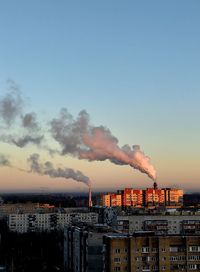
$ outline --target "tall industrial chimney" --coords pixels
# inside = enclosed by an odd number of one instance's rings
[[[91,185],[89,187],[88,203],[88,206],[91,207],[92,207],[92,198]]]
[[[156,182],[154,182],[153,186],[155,191],[156,190],[158,189],[158,186]]]

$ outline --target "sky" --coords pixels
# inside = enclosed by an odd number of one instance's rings
[[[45,125],[59,114],[61,108],[65,107],[75,118],[82,109],[86,110],[90,116],[91,124],[108,128],[119,141],[119,146],[128,145],[140,145],[142,151],[149,157],[157,173],[157,182],[160,187],[174,186],[182,188],[186,191],[200,191],[199,152],[200,127],[199,123],[200,109],[199,105],[200,97],[200,18],[199,14],[200,4],[198,0],[189,1],[181,0],[126,1],[110,0],[93,1],[35,0],[2,0],[0,4],[0,100],[9,92],[9,82],[15,82],[23,98],[25,112],[35,112],[41,123]],[[62,157],[59,153],[52,157],[43,148],[33,145],[20,148],[8,143],[0,142],[1,152],[10,158],[13,167],[0,166],[0,191],[86,191],[87,186],[71,179],[53,178],[28,171],[27,158],[34,153],[39,153],[41,161],[49,160],[55,164],[81,171],[91,179],[93,190],[114,190],[126,187],[141,188],[151,187],[153,181],[145,174],[126,165],[116,165],[108,160],[89,162],[67,154]],[[16,134],[20,128],[15,124],[11,131]],[[49,139],[49,145],[54,147],[55,141]],[[44,131],[48,134],[48,128]]]

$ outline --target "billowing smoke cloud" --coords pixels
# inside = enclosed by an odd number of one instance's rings
[[[28,145],[29,144],[34,144],[38,146],[40,145],[44,137],[42,136],[37,136],[25,135],[25,136],[18,139],[11,139],[11,142],[15,144],[17,146],[21,148],[22,148]]]
[[[151,179],[156,179],[156,174],[155,170],[151,164],[149,159],[140,148],[138,145],[134,145],[132,148],[128,145],[121,147],[118,144],[118,139],[111,134],[110,130],[102,126],[98,127],[95,127],[89,124],[89,116],[86,111],[81,111],[75,121],[66,109],[61,109],[60,117],[51,121],[51,130],[53,138],[61,145],[62,149],[62,154],[71,154],[78,157],[80,159],[86,159],[90,161],[100,161],[109,160],[113,163],[121,165],[129,165],[134,168],[142,172],[147,174]]]
[[[19,92],[16,90],[14,90],[10,92],[4,97],[0,100],[0,117],[6,124],[6,125],[10,126],[16,118],[18,116],[21,114],[23,106],[23,102]]]
[[[16,145],[21,148],[23,148],[30,144],[36,145],[44,150],[48,150],[50,155],[57,154],[58,151],[61,155],[69,154],[80,159],[85,159],[89,161],[103,161],[108,160],[115,164],[122,165],[129,165],[143,173],[146,173],[151,179],[156,179],[156,174],[155,170],[151,164],[150,158],[145,155],[138,145],[129,146],[129,145],[120,146],[117,138],[112,135],[111,131],[103,126],[96,127],[90,124],[89,115],[85,110],[81,111],[76,119],[65,109],[62,109],[58,118],[54,118],[50,123],[50,131],[52,136],[60,145],[61,151],[50,148],[42,131],[47,131],[40,128],[40,127],[37,121],[36,114],[32,112],[24,114],[23,111],[24,102],[17,87],[14,82],[10,81],[10,92],[0,100],[0,118],[6,126],[6,133],[4,128],[4,133],[0,131],[0,141]],[[46,163],[42,169],[42,171],[46,170],[53,178],[53,173],[59,177],[59,175],[67,178],[67,172],[72,178],[74,172],[77,177],[79,172],[75,172],[71,169],[58,169],[48,166],[50,164]],[[16,126],[10,126],[14,124]],[[43,171],[41,174],[45,174]]]
[[[44,137],[42,136],[27,135],[19,137],[18,136],[10,135],[0,135],[0,141],[7,143],[16,145],[18,147],[23,148],[30,144],[33,144],[39,146],[41,145],[41,141],[42,142]]]
[[[41,135],[40,128],[37,121],[36,116],[34,112],[23,114],[23,107],[25,103],[21,96],[19,89],[13,80],[8,80],[9,87],[9,91],[0,101],[0,118],[7,127],[3,127],[0,136],[0,141],[8,143],[13,144],[21,148],[25,147],[29,144],[31,144],[39,146],[44,139],[44,135]],[[7,134],[3,133],[6,129]],[[22,118],[20,119],[17,120],[17,118]],[[17,132],[19,134],[16,134],[16,130]],[[18,121],[20,120],[20,124]],[[16,128],[17,125],[17,130]]]
[[[11,164],[9,160],[4,154],[0,154],[0,165],[3,166],[11,166]]]
[[[40,163],[39,160],[40,157],[39,154],[35,153],[36,154],[32,154],[27,160],[30,166],[30,171],[42,175],[47,175],[53,178],[59,178],[72,179],[76,181],[81,182],[87,185],[88,186],[90,186],[90,179],[86,176],[80,171],[76,171],[70,168],[59,168],[61,167],[55,168],[54,165],[49,161],[44,162],[46,163]]]
[[[30,131],[34,131],[39,129],[39,126],[36,119],[36,115],[33,111],[32,113],[28,113],[21,117],[22,119],[22,126],[26,129]]]
[[[87,134],[87,133],[89,126],[89,116],[86,111],[81,111],[78,116],[77,120],[74,121],[72,115],[68,113],[67,109],[62,109],[60,113],[60,117],[51,121],[51,131],[53,136],[55,140],[59,142],[62,148],[62,153],[65,154],[71,154],[76,156],[81,150],[81,146],[83,142],[82,137],[83,134]]]

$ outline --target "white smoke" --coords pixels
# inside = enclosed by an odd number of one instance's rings
[[[0,98],[0,119],[5,127],[1,127],[0,137],[0,141],[8,143],[13,144],[21,148],[25,147],[29,144],[40,145],[44,138],[44,135],[41,134],[40,128],[37,119],[36,115],[34,112],[23,114],[23,110],[25,105],[25,101],[22,97],[18,87],[13,80],[8,80],[9,88],[9,92],[4,96]],[[15,134],[17,130],[17,135]]]
[[[37,120],[37,115],[33,112],[23,114],[23,110],[25,103],[21,96],[18,88],[13,81],[10,81],[10,89],[9,93],[0,99],[0,119],[6,127],[1,130],[0,135],[0,141],[16,145],[21,148],[23,148],[30,144],[32,144],[49,151],[51,155],[58,153],[63,155],[68,154],[76,157],[79,159],[86,159],[89,161],[103,161],[108,160],[117,165],[129,165],[143,173],[147,174],[152,179],[156,180],[156,172],[150,161],[149,157],[145,155],[138,145],[129,146],[129,145],[120,146],[117,138],[113,136],[110,130],[103,126],[99,126],[97,127],[90,124],[89,115],[85,110],[81,111],[76,119],[65,109],[62,109],[58,118],[54,118],[50,123],[50,131],[51,135],[59,144],[61,148],[61,152],[53,148],[49,148],[49,144],[45,142],[46,136],[42,132],[46,131],[50,132],[45,128],[41,129]],[[59,176],[65,173],[67,178],[67,171],[62,173],[61,169],[56,169],[52,168],[51,173]],[[73,176],[73,171],[71,173]]]
[[[42,163],[39,161],[40,157],[39,154],[35,153],[36,154],[32,154],[27,160],[30,166],[30,171],[42,175],[47,175],[53,178],[59,178],[72,179],[76,181],[81,182],[87,185],[88,186],[90,186],[90,179],[86,176],[80,171],[76,171],[74,170],[75,169],[63,167],[65,168],[58,167],[57,168],[49,161],[44,162],[46,163]]]
[[[14,90],[12,91],[11,91],[3,97],[0,101],[0,117],[2,120],[7,126],[11,126],[12,124],[15,120],[21,113],[23,108],[23,101],[19,92],[20,91]]]
[[[8,158],[8,157],[3,154],[0,154],[0,165],[3,166],[11,166],[11,164]]]
[[[98,127],[92,126],[89,122],[89,114],[85,111],[81,111],[75,121],[66,109],[62,109],[59,118],[56,118],[51,121],[51,132],[53,137],[61,146],[62,150],[62,154],[70,154],[76,156],[80,159],[86,159],[90,161],[100,161],[109,160],[113,163],[121,165],[129,165],[134,168],[142,172],[147,174],[151,179],[156,179],[156,172],[154,168],[150,162],[150,158],[145,155],[138,145],[133,145],[132,148],[128,145],[125,145],[121,147],[118,144],[118,139],[111,134],[110,130],[102,126]]]

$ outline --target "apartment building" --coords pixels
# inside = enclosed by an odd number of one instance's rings
[[[163,189],[153,188],[147,188],[144,192],[144,198],[145,206],[147,206],[152,205],[150,206],[157,205],[165,205],[165,191]]]
[[[172,205],[176,206],[177,203],[179,203],[183,202],[183,190],[172,188],[167,188],[163,189],[165,193],[165,201],[166,207],[168,204],[168,206]]]
[[[173,271],[200,271],[200,236],[157,236],[152,232],[145,232],[139,233],[139,232],[132,235],[133,236],[119,234],[105,235],[103,241],[104,245],[103,249],[104,259],[104,272],[119,271],[137,272],[142,271],[146,272],[157,271],[164,271],[168,272]]]
[[[83,213],[78,213],[72,212],[74,213],[30,213],[32,214],[26,213],[10,214],[8,217],[8,224],[10,231],[19,232],[19,233],[49,231],[63,229],[67,225],[78,222],[84,222],[90,224],[94,224],[98,223],[98,214],[93,212]]]
[[[154,231],[158,235],[166,234],[170,234],[196,235],[200,234],[200,214],[192,215],[184,215],[186,214],[180,215],[173,215],[134,215],[126,216],[128,215],[121,216],[117,216],[117,230],[123,233],[127,233],[131,234],[136,231]]]
[[[4,204],[0,205],[0,218],[6,218],[11,214],[27,213],[31,214],[38,213],[53,213],[57,210],[56,209],[54,205],[47,204],[49,203],[44,204],[28,202],[26,203],[17,203],[13,204],[13,203]]]
[[[143,190],[137,189],[126,188],[122,191],[121,192],[123,200],[123,206],[142,206],[143,204]]]
[[[180,207],[183,205],[183,190],[179,189],[171,188],[166,188],[160,189],[158,188],[156,183],[155,182],[153,188],[148,188],[144,190],[139,189],[127,188],[123,189],[125,190],[118,190],[116,194],[111,193],[103,194],[99,196],[98,204],[102,206],[113,207],[115,206],[134,207],[169,206]]]
[[[102,194],[99,198],[98,204],[101,206],[111,207],[116,206],[122,206],[122,196],[121,194],[117,194],[109,193],[107,194]]]

